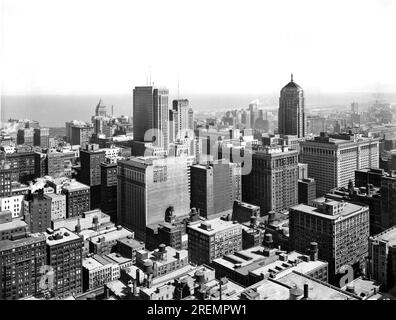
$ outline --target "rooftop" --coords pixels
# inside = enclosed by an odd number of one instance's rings
[[[316,280],[310,277],[306,276],[294,271],[276,280],[290,287],[296,286],[299,288],[303,288],[304,284],[308,284],[309,288],[309,298],[312,300],[356,300],[356,298],[349,294],[341,291],[341,289],[337,288],[325,283]]]
[[[387,242],[388,246],[392,246],[396,245],[396,226],[394,226],[372,237],[372,239]]]
[[[84,184],[77,181],[71,181],[63,184],[62,189],[69,191],[74,191],[90,189],[90,187],[89,186]]]
[[[360,213],[363,209],[367,209],[367,207],[347,202],[339,201],[328,199],[322,197],[314,200],[312,202],[314,206],[309,205],[301,204],[291,207],[292,210],[298,211],[313,215],[327,219],[335,220],[340,218],[347,217],[354,214]]]
[[[46,232],[45,235],[47,241],[47,245],[52,246],[68,242],[75,240],[83,240],[79,236],[68,229],[66,228],[60,228],[50,233]]]
[[[113,241],[130,236],[134,237],[134,233],[126,229],[121,227],[120,229],[118,228],[115,230],[110,231],[90,238],[90,241],[94,243],[104,242]]]
[[[46,239],[44,235],[40,233],[35,233],[37,234],[30,234],[23,238],[22,238],[15,240],[1,240],[0,243],[0,251],[8,250],[11,249],[22,246],[40,242],[45,240]]]
[[[227,221],[223,219],[219,218],[209,220],[201,221],[188,225],[188,228],[207,235],[213,235],[217,233],[218,232],[224,231],[233,228],[238,228],[242,229],[241,225],[232,221]]]
[[[17,219],[13,219],[12,221],[4,223],[0,223],[0,232],[2,232],[8,230],[19,228],[25,228],[28,226],[26,222],[22,220]]]

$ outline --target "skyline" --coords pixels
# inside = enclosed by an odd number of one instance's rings
[[[131,94],[134,86],[145,85],[150,75],[155,85],[166,86],[172,93],[177,94],[179,84],[181,97],[190,94],[238,94],[277,93],[288,82],[291,72],[307,93],[364,92],[396,92],[394,59],[396,47],[393,43],[392,19],[396,12],[395,2],[385,0],[349,1],[339,6],[333,2],[301,1],[297,3],[291,1],[265,2],[249,1],[247,5],[234,1],[187,3],[176,0],[164,3],[157,1],[138,2],[112,1],[34,1],[6,1],[2,2],[1,62],[2,66],[2,95],[59,94]]]

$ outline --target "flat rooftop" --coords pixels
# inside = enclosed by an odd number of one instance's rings
[[[130,258],[125,257],[119,254],[114,252],[115,253],[111,253],[104,256],[103,258],[113,263],[122,264],[127,263],[132,261],[132,259]]]
[[[259,300],[289,300],[289,288],[281,284],[265,279],[249,287],[242,292],[247,296],[254,297],[258,294]]]
[[[308,284],[309,288],[309,299],[314,300],[354,300],[358,299],[353,296],[343,292],[339,289],[330,285],[314,280],[309,277],[299,274],[295,272],[292,272],[276,280],[279,282],[285,284],[290,287],[296,286],[301,289],[304,289],[304,284]]]
[[[295,251],[294,251],[287,254],[287,261],[278,260],[266,265],[259,268],[251,271],[251,273],[259,276],[261,274],[268,274],[272,270],[279,274],[277,276],[283,276],[294,271],[304,274],[311,272],[311,271],[325,266],[329,263],[320,260],[312,261],[303,261],[302,258],[303,255]],[[293,265],[288,262],[297,262],[297,265]]]
[[[396,245],[396,226],[393,227],[388,229],[372,237],[373,239],[381,241],[385,241],[390,246]]]
[[[9,222],[4,223],[0,223],[0,232],[1,232],[12,229],[21,228],[25,228],[28,226],[26,222],[22,220],[16,219],[13,220]]]
[[[103,238],[105,239],[104,242],[114,241],[120,239],[120,238],[124,238],[130,236],[134,237],[134,233],[124,228],[119,229],[121,230],[116,229],[96,236],[94,236],[91,238],[90,239],[91,242],[98,243],[98,240]]]
[[[79,236],[68,229],[66,228],[60,228],[56,230],[54,230],[53,234],[48,234],[50,233],[46,232],[45,235],[47,241],[47,245],[51,246],[56,245],[63,243],[69,242],[75,240],[83,240]],[[59,234],[59,238],[55,237]]]
[[[99,262],[99,261],[92,257],[87,258],[83,259],[82,264],[84,268],[90,271],[100,268],[104,265],[103,264]]]
[[[62,186],[62,189],[69,191],[74,191],[90,189],[90,186],[89,186],[77,181],[74,181],[66,183]]]
[[[145,246],[144,242],[133,239],[127,237],[116,240],[118,241],[118,242],[132,248],[137,249],[135,248],[140,248]]]
[[[345,206],[342,211],[338,213],[333,215],[324,213],[321,208],[314,207],[309,205],[301,204],[291,207],[291,209],[302,212],[320,217],[327,219],[334,220],[338,219],[341,217],[347,217],[354,214],[360,213],[367,206],[362,206],[348,202],[345,202]],[[327,201],[324,197],[313,200],[317,203],[319,202],[328,204],[329,205],[337,205],[341,202],[335,200],[327,199]]]
[[[28,245],[36,243],[43,241],[47,240],[46,239],[44,235],[40,233],[35,233],[37,234],[31,234],[26,237],[15,240],[1,240],[0,243],[0,251],[2,251],[7,250],[26,245]]]
[[[188,225],[188,228],[207,235],[213,235],[219,232],[234,228],[239,228],[243,229],[241,225],[232,221],[227,221],[220,218],[216,218],[214,219],[201,221]],[[204,226],[209,226],[210,224],[210,229],[208,230],[203,227]]]

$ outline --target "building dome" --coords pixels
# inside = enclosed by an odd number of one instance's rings
[[[287,85],[282,88],[282,91],[289,90],[302,90],[302,89],[298,84],[293,81],[293,74],[291,74],[291,80]]]

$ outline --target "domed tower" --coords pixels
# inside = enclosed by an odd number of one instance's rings
[[[293,80],[293,74],[291,74],[291,81],[287,85],[283,87],[280,93],[279,103],[278,120],[278,130],[279,134],[288,135],[296,135],[300,138],[305,136],[306,132],[305,104],[304,99],[304,93],[302,88],[297,84]]]

